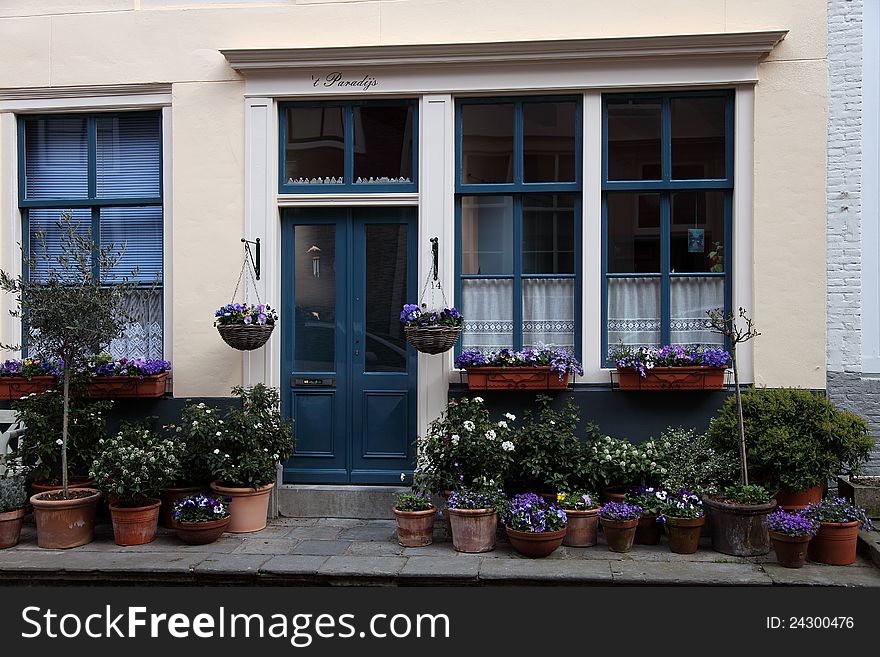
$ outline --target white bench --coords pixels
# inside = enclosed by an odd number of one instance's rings
[[[15,411],[0,409],[0,477],[6,473],[6,463],[9,457],[13,455],[18,443],[18,437],[24,433],[24,427],[19,420]]]

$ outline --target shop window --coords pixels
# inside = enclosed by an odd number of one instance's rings
[[[90,236],[100,245],[114,244],[122,256],[111,270],[99,271],[101,282],[111,285],[126,277],[138,285],[128,296],[129,314],[137,319],[109,347],[115,357],[163,358],[163,236],[161,115],[158,111],[88,115],[84,114],[22,117],[19,122],[19,138],[22,142],[19,185],[24,234],[33,251],[38,243],[48,245],[50,254],[60,254],[61,238],[57,222],[64,211],[71,214],[79,232]],[[26,275],[37,279],[47,274],[48,263],[41,259],[32,259]]]

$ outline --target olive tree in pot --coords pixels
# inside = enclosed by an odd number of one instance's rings
[[[30,338],[31,351],[45,359],[56,360],[62,380],[62,411],[61,434],[57,440],[61,457],[61,490],[37,493],[30,499],[35,511],[38,545],[47,548],[69,548],[92,542],[95,511],[101,493],[95,488],[71,488],[68,471],[68,459],[71,382],[76,373],[84,369],[90,357],[104,350],[114,338],[121,334],[131,319],[125,310],[124,299],[132,285],[129,277],[122,277],[118,284],[104,285],[98,272],[112,270],[123,253],[112,245],[100,246],[94,241],[88,228],[79,225],[69,212],[63,212],[57,224],[60,240],[50,244],[45,234],[38,234],[32,239],[33,251],[22,255],[32,274],[27,277],[0,270],[0,289],[15,296],[18,307],[14,314],[21,317]],[[18,346],[2,345],[2,349],[17,350]]]

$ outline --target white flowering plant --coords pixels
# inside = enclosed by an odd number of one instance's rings
[[[652,439],[638,445],[632,444],[628,440],[605,436],[589,442],[586,448],[589,461],[588,467],[595,486],[619,485],[624,486],[643,485],[657,483],[667,472],[665,457],[658,443]]]
[[[226,428],[223,408],[203,403],[189,401],[182,410],[179,422],[165,427],[182,444],[180,480],[174,484],[181,486],[205,486],[212,480],[213,474],[209,456],[217,446],[218,438]]]
[[[661,434],[656,443],[664,455],[663,460],[667,471],[660,478],[660,485],[669,491],[688,490],[700,495],[714,495],[723,491],[725,487],[738,479],[738,458],[735,449],[724,449],[714,445],[707,436],[692,429],[676,428],[669,428]]]
[[[102,450],[93,463],[89,474],[99,489],[107,495],[113,505],[120,507],[141,507],[158,497],[161,490],[176,480],[180,466],[180,443],[172,439],[161,439],[146,423],[136,424],[123,424],[115,437],[99,441]]]

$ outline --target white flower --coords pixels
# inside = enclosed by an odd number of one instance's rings
[[[59,439],[56,440],[56,444],[60,446],[61,445],[63,444],[63,440],[59,438]]]
[[[514,414],[510,413],[505,413],[505,417],[509,420],[511,421],[515,421],[516,420],[516,416]]]
[[[501,443],[501,446],[504,451],[510,452],[514,450],[514,446],[512,442],[510,441],[505,441]]]
[[[472,421],[468,420],[465,420],[463,424],[464,428],[468,431],[472,431],[475,429],[475,425]]]
[[[227,453],[228,454],[224,454],[224,458],[229,458],[229,454]]]
[[[205,411],[207,415],[208,414],[211,414],[212,410],[210,409],[209,409]]]
[[[550,420],[550,422],[548,422],[552,425],[555,425],[556,424],[554,420]]]
[[[508,428],[508,425],[506,421],[502,420],[498,422],[498,426],[502,428]]]
[[[217,431],[215,435],[219,437],[220,435],[221,437],[222,433],[221,431]]]
[[[200,403],[196,406],[199,408],[205,408],[205,404],[204,403]]]
[[[213,452],[215,455],[218,454],[219,454],[219,450],[217,447]]]
[[[484,401],[482,397],[476,396],[478,397],[474,397],[474,401],[478,402],[479,403],[483,403],[483,401]]]
[[[460,440],[460,436],[457,434],[453,434],[451,437],[451,441],[453,445],[457,446],[458,445]]]
[[[494,430],[490,430],[485,433],[485,437],[489,440],[491,441],[495,440],[496,436],[496,432]]]
[[[405,473],[401,472],[400,477],[400,481],[405,483],[406,477]]]

